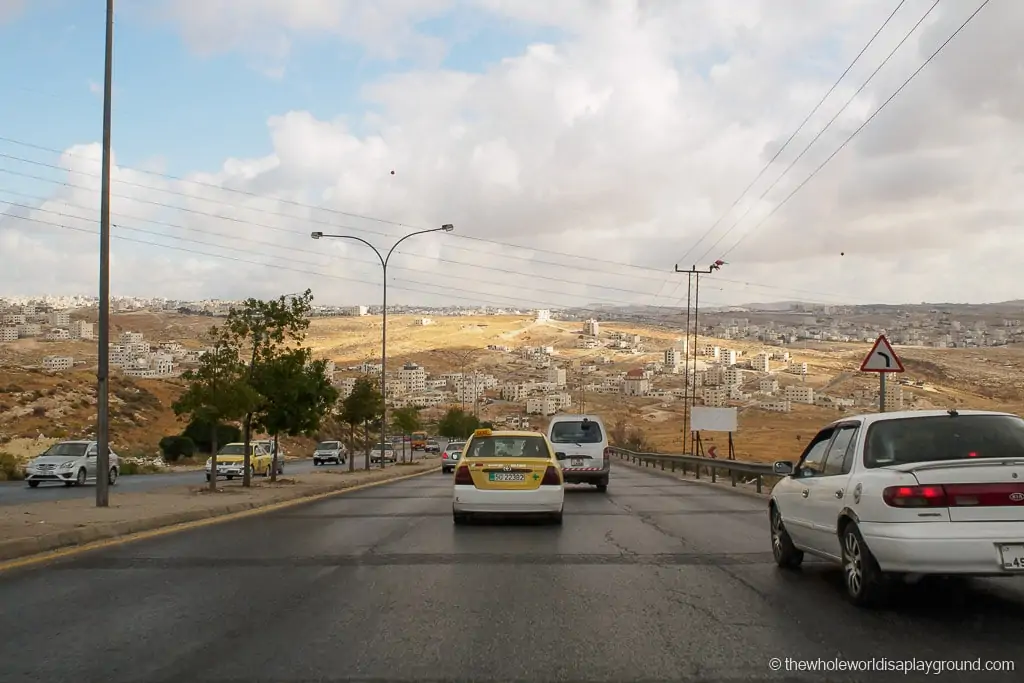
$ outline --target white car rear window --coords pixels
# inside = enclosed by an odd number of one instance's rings
[[[1017,416],[995,415],[950,415],[884,420],[873,423],[868,430],[866,439],[865,466],[871,468],[928,461],[978,458],[991,458],[1024,457],[1024,420]]]

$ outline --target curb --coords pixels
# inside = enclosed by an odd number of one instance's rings
[[[61,555],[88,551],[93,545],[103,547],[116,539],[125,542],[228,521],[285,508],[354,491],[438,472],[441,467],[433,467],[427,470],[345,486],[336,484],[320,486],[291,498],[287,492],[264,501],[239,502],[200,510],[193,510],[54,533],[35,538],[0,541],[0,572],[53,559]]]
[[[679,476],[675,473],[652,467],[647,467],[629,462],[621,459],[613,462],[631,468],[678,482],[700,485],[711,488],[766,501],[770,498],[770,490],[766,489],[765,492],[761,493],[743,488],[711,481],[707,479],[698,479],[688,476]]]

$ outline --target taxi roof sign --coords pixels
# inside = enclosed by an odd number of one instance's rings
[[[474,431],[473,436],[476,437],[486,437],[492,435],[492,429],[488,428],[482,428]]]

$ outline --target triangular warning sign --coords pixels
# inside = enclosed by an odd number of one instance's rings
[[[885,335],[880,335],[861,364],[860,371],[865,372],[896,373],[906,372],[904,366]]]

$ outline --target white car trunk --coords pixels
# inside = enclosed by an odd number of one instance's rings
[[[950,522],[1024,522],[1024,459],[979,459],[925,462],[896,466],[891,469],[911,473],[922,486],[941,486],[946,495]]]

